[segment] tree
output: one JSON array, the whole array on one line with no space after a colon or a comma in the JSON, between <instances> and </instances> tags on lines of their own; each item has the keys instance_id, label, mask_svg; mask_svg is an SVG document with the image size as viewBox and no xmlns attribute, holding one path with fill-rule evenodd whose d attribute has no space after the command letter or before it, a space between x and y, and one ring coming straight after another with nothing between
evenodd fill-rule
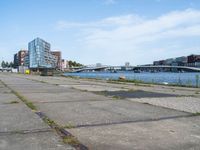
<instances>
[{"instance_id":1,"label":"tree","mask_svg":"<svg viewBox=\"0 0 200 150\"><path fill-rule=\"evenodd\" d=\"M77 67L84 66L82 64L75 62L77 61L70 61L72 60L68 61L69 67Z\"/></svg>"},{"instance_id":2,"label":"tree","mask_svg":"<svg viewBox=\"0 0 200 150\"><path fill-rule=\"evenodd\" d=\"M6 68L9 67L9 63L7 61L5 64Z\"/></svg>"},{"instance_id":3,"label":"tree","mask_svg":"<svg viewBox=\"0 0 200 150\"><path fill-rule=\"evenodd\" d=\"M5 61L2 61L1 66L2 68L6 68L6 64Z\"/></svg>"},{"instance_id":4,"label":"tree","mask_svg":"<svg viewBox=\"0 0 200 150\"><path fill-rule=\"evenodd\" d=\"M12 62L10 62L9 66L12 68L14 68L14 63Z\"/></svg>"},{"instance_id":5,"label":"tree","mask_svg":"<svg viewBox=\"0 0 200 150\"><path fill-rule=\"evenodd\" d=\"M2 61L1 66L3 68L7 68L14 67L14 63L12 62L8 62Z\"/></svg>"}]
</instances>

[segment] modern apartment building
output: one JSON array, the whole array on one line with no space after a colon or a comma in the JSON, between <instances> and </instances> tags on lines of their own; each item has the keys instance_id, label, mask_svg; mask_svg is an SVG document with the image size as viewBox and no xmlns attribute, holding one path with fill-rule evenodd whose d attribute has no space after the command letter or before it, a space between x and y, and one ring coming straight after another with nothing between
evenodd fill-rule
<instances>
[{"instance_id":1,"label":"modern apartment building","mask_svg":"<svg viewBox=\"0 0 200 150\"><path fill-rule=\"evenodd\" d=\"M29 61L29 54L28 52L25 56L24 61L24 66L29 67L30 62Z\"/></svg>"},{"instance_id":2,"label":"modern apartment building","mask_svg":"<svg viewBox=\"0 0 200 150\"><path fill-rule=\"evenodd\" d=\"M28 53L28 51L26 50L20 50L19 52L14 55L14 67L17 68L20 66L25 66L25 58Z\"/></svg>"},{"instance_id":3,"label":"modern apartment building","mask_svg":"<svg viewBox=\"0 0 200 150\"><path fill-rule=\"evenodd\" d=\"M28 53L28 51L26 50L20 50L18 53L18 62L19 66L24 66L25 64L25 57Z\"/></svg>"},{"instance_id":4,"label":"modern apartment building","mask_svg":"<svg viewBox=\"0 0 200 150\"><path fill-rule=\"evenodd\" d=\"M188 59L188 66L195 67L200 67L200 55L195 55L193 54L187 57Z\"/></svg>"},{"instance_id":5,"label":"modern apartment building","mask_svg":"<svg viewBox=\"0 0 200 150\"><path fill-rule=\"evenodd\" d=\"M196 67L200 67L200 55L192 55L188 56L184 56L175 58L165 59L167 60L154 61L153 64L155 66L161 65L176 66L185 66Z\"/></svg>"},{"instance_id":6,"label":"modern apartment building","mask_svg":"<svg viewBox=\"0 0 200 150\"><path fill-rule=\"evenodd\" d=\"M61 51L51 51L51 54L55 56L57 59L56 68L62 70L62 58Z\"/></svg>"},{"instance_id":7,"label":"modern apartment building","mask_svg":"<svg viewBox=\"0 0 200 150\"><path fill-rule=\"evenodd\" d=\"M45 69L52 68L50 69L56 68L57 63L57 59L56 56L52 55L51 50L50 52L51 47L50 43L47 42L42 39L38 38L37 38L30 42L29 42L28 46L29 58L29 65L30 69Z\"/></svg>"}]
</instances>

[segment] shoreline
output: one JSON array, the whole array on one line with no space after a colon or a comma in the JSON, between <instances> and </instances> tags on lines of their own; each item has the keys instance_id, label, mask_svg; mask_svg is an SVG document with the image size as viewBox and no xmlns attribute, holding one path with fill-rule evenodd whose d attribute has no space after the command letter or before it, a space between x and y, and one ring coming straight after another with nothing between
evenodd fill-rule
<instances>
[{"instance_id":1,"label":"shoreline","mask_svg":"<svg viewBox=\"0 0 200 150\"><path fill-rule=\"evenodd\" d=\"M65 74L61 75L61 77L76 79L85 79L99 81L106 81L108 83L124 84L128 84L127 83L136 85L137 86L148 86L159 85L163 86L176 87L194 88L198 89L199 87L200 89L200 86L196 87L198 86L192 85L187 85L181 84L181 85L177 83L178 84L174 83L175 84L171 83L162 83L150 82L146 82L141 80L133 79L134 80L126 79L108 79L98 78L88 77L84 77L69 75L63 75Z\"/></svg>"}]
</instances>

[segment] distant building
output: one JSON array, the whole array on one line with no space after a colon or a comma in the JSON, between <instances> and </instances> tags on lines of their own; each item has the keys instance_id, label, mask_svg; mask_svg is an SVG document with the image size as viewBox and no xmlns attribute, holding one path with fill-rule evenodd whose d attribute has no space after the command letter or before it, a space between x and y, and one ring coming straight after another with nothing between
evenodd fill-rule
<instances>
[{"instance_id":1,"label":"distant building","mask_svg":"<svg viewBox=\"0 0 200 150\"><path fill-rule=\"evenodd\" d=\"M29 65L30 69L41 69L52 68L56 68L57 62L57 58L50 52L51 44L39 38L37 38L30 42L29 42L28 46L29 56Z\"/></svg>"},{"instance_id":2,"label":"distant building","mask_svg":"<svg viewBox=\"0 0 200 150\"><path fill-rule=\"evenodd\" d=\"M18 54L17 52L15 55L14 53L14 68L18 68L19 65Z\"/></svg>"},{"instance_id":3,"label":"distant building","mask_svg":"<svg viewBox=\"0 0 200 150\"><path fill-rule=\"evenodd\" d=\"M25 58L28 54L28 51L26 50L20 50L18 53L14 54L14 68L18 68L20 66L25 66Z\"/></svg>"},{"instance_id":4,"label":"distant building","mask_svg":"<svg viewBox=\"0 0 200 150\"><path fill-rule=\"evenodd\" d=\"M154 61L153 64L154 66L158 66L159 65L159 61Z\"/></svg>"},{"instance_id":5,"label":"distant building","mask_svg":"<svg viewBox=\"0 0 200 150\"><path fill-rule=\"evenodd\" d=\"M25 64L25 57L28 53L28 51L26 50L20 50L18 53L18 62L19 66L24 66Z\"/></svg>"},{"instance_id":6,"label":"distant building","mask_svg":"<svg viewBox=\"0 0 200 150\"><path fill-rule=\"evenodd\" d=\"M189 63L195 63L196 57L196 55L191 55L187 57L188 64Z\"/></svg>"},{"instance_id":7,"label":"distant building","mask_svg":"<svg viewBox=\"0 0 200 150\"><path fill-rule=\"evenodd\" d=\"M157 66L160 65L164 65L165 63L165 61L163 60L158 60L160 61L155 61L154 60L153 65Z\"/></svg>"},{"instance_id":8,"label":"distant building","mask_svg":"<svg viewBox=\"0 0 200 150\"><path fill-rule=\"evenodd\" d=\"M187 57L183 56L181 57L179 57L175 58L175 62L177 65L175 66L186 66L187 64Z\"/></svg>"},{"instance_id":9,"label":"distant building","mask_svg":"<svg viewBox=\"0 0 200 150\"><path fill-rule=\"evenodd\" d=\"M191 55L187 57L188 65L188 66L193 67L200 67L200 55Z\"/></svg>"},{"instance_id":10,"label":"distant building","mask_svg":"<svg viewBox=\"0 0 200 150\"><path fill-rule=\"evenodd\" d=\"M154 61L153 64L155 66L161 65L176 66L183 66L196 67L200 67L200 55L196 55L192 54L193 55L179 57L175 58L165 59L167 60Z\"/></svg>"},{"instance_id":11,"label":"distant building","mask_svg":"<svg viewBox=\"0 0 200 150\"><path fill-rule=\"evenodd\" d=\"M102 67L102 64L100 63L96 63L96 67Z\"/></svg>"},{"instance_id":12,"label":"distant building","mask_svg":"<svg viewBox=\"0 0 200 150\"><path fill-rule=\"evenodd\" d=\"M61 60L62 62L62 56L60 51L51 51L51 54L54 55L57 59L56 68L62 70L62 65Z\"/></svg>"},{"instance_id":13,"label":"distant building","mask_svg":"<svg viewBox=\"0 0 200 150\"><path fill-rule=\"evenodd\" d=\"M174 61L174 59L172 58L168 58L170 59L167 59L163 61L163 65L171 66Z\"/></svg>"},{"instance_id":14,"label":"distant building","mask_svg":"<svg viewBox=\"0 0 200 150\"><path fill-rule=\"evenodd\" d=\"M69 64L67 60L63 59L61 61L61 67L62 65L61 70L63 71L67 69L69 69Z\"/></svg>"},{"instance_id":15,"label":"distant building","mask_svg":"<svg viewBox=\"0 0 200 150\"><path fill-rule=\"evenodd\" d=\"M29 57L29 53L26 53L24 60L24 66L29 67L30 62Z\"/></svg>"},{"instance_id":16,"label":"distant building","mask_svg":"<svg viewBox=\"0 0 200 150\"><path fill-rule=\"evenodd\" d=\"M127 61L125 64L125 67L129 67L130 65L129 61L128 63Z\"/></svg>"}]
</instances>

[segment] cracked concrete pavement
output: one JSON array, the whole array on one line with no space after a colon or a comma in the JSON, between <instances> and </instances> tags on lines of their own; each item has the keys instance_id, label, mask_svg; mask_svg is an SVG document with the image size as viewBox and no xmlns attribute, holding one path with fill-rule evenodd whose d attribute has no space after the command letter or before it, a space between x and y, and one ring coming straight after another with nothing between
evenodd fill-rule
<instances>
[{"instance_id":1,"label":"cracked concrete pavement","mask_svg":"<svg viewBox=\"0 0 200 150\"><path fill-rule=\"evenodd\" d=\"M9 89L4 85L0 82L0 138L0 150L14 150L12 149L19 150L66 150L66 149L70 150L74 149L71 146L63 143L61 138L46 124L32 111L24 104L12 93L10 89ZM0 73L0 80L5 78L5 82L10 80L10 76L8 79L4 74L3 77Z\"/></svg>"},{"instance_id":2,"label":"cracked concrete pavement","mask_svg":"<svg viewBox=\"0 0 200 150\"><path fill-rule=\"evenodd\" d=\"M73 79L61 77L48 77L32 76L12 74L0 74L0 79L7 85L22 95L34 104L37 108L51 119L61 126L65 127L67 131L76 137L79 141L90 149L129 150L129 149L142 150L158 150L162 149L187 150L200 150L200 117L194 114L200 110L200 103L198 89L162 86L151 85L153 86L138 86L130 84L120 84L108 83L104 81L80 79ZM33 112L25 105L6 87L0 83L0 120L0 145L6 149L29 149L54 149L58 150L67 149L73 149L70 145L62 143L61 138L53 131ZM122 91L133 92L137 90L164 94L163 97L142 97L138 98L132 97L125 97L118 99L101 94L94 93L94 91L106 91ZM33 130L29 133L25 134L22 133L27 130ZM16 101L20 103L11 104L10 101ZM195 111L192 111L194 105L196 106ZM167 94L171 94L169 98Z\"/></svg>"}]
</instances>

